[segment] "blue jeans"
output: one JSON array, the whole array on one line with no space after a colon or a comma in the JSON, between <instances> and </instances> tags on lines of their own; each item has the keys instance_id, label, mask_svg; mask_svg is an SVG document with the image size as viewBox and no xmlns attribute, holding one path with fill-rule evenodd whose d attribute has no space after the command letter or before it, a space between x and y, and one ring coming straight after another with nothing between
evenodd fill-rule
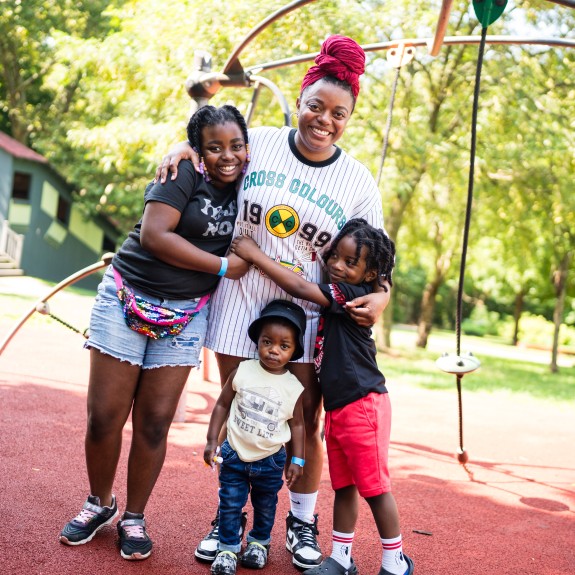
<instances>
[{"instance_id":1,"label":"blue jeans","mask_svg":"<svg viewBox=\"0 0 575 575\"><path fill-rule=\"evenodd\" d=\"M241 549L240 531L242 510L247 501L248 495L251 491L251 501L254 511L253 527L247 537L248 543L254 541L267 546L271 540L271 532L275 518L279 491L283 484L283 472L286 459L286 452L284 447L274 454L263 459L248 463L242 461L226 440L222 443L220 455L223 461L220 467L219 479L220 483L219 494L219 549L238 553Z\"/></svg>"}]
</instances>

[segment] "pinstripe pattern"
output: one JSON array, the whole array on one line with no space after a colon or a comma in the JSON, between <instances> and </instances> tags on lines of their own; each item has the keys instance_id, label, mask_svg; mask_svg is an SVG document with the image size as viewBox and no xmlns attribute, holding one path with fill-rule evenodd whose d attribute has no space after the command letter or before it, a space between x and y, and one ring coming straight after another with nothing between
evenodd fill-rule
<instances>
[{"instance_id":1,"label":"pinstripe pattern","mask_svg":"<svg viewBox=\"0 0 575 575\"><path fill-rule=\"evenodd\" d=\"M342 151L325 162L313 163L295 155L289 143L290 128L266 128L251 129L249 135L252 157L242 184L238 192L238 213L234 233L250 235L269 256L293 268L310 282L322 282L322 270L318 254L336 235L347 219L361 217L377 228L384 227L380 194L374 179L366 167ZM250 323L258 317L261 309L274 298L292 299L304 308L308 320L304 344L306 353L300 362L310 363L313 359L313 349L320 306L292 298L253 267L240 281L222 279L211 301L210 318L206 346L217 352L248 358L257 358L256 347L246 334Z\"/></svg>"}]
</instances>

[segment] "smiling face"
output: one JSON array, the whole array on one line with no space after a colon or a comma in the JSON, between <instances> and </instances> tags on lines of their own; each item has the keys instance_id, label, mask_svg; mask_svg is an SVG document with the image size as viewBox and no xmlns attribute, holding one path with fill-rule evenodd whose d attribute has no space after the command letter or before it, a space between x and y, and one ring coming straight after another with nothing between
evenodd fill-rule
<instances>
[{"instance_id":1,"label":"smiling face","mask_svg":"<svg viewBox=\"0 0 575 575\"><path fill-rule=\"evenodd\" d=\"M210 176L212 184L219 189L233 183L239 178L247 157L246 144L240 128L234 121L218 125L212 125L204 127L201 132L202 147L201 152L206 169Z\"/></svg>"},{"instance_id":2,"label":"smiling face","mask_svg":"<svg viewBox=\"0 0 575 575\"><path fill-rule=\"evenodd\" d=\"M328 159L335 151L334 145L342 136L353 111L354 103L352 95L345 89L321 79L305 89L297 101L298 119L298 129L295 140L298 150L308 159L312 161L322 161Z\"/></svg>"},{"instance_id":3,"label":"smiling face","mask_svg":"<svg viewBox=\"0 0 575 575\"><path fill-rule=\"evenodd\" d=\"M331 250L331 254L326 263L331 284L340 282L354 285L358 285L364 282L372 282L377 276L377 270L367 270L366 261L368 250L367 246L362 246L360 257L357 259L357 241L351 236L346 234L339 242L335 248Z\"/></svg>"},{"instance_id":4,"label":"smiling face","mask_svg":"<svg viewBox=\"0 0 575 575\"><path fill-rule=\"evenodd\" d=\"M278 374L283 374L286 370L285 366L291 359L293 354L296 350L296 330L294 326L283 322L271 321L263 324L259 335L257 344L260 363L265 370L271 373Z\"/></svg>"}]
</instances>

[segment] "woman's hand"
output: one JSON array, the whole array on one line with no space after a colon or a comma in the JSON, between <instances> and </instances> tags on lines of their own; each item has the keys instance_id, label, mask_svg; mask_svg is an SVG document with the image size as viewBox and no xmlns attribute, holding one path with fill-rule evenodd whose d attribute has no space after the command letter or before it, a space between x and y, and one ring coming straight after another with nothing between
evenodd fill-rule
<instances>
[{"instance_id":1,"label":"woman's hand","mask_svg":"<svg viewBox=\"0 0 575 575\"><path fill-rule=\"evenodd\" d=\"M246 261L252 263L254 257L260 250L258 245L251 237L242 235L234 239L230 247L230 251Z\"/></svg>"},{"instance_id":2,"label":"woman's hand","mask_svg":"<svg viewBox=\"0 0 575 575\"><path fill-rule=\"evenodd\" d=\"M225 276L226 278L236 280L241 278L248 272L250 267L250 263L238 256L233 254L227 256L228 260L228 267Z\"/></svg>"},{"instance_id":3,"label":"woman's hand","mask_svg":"<svg viewBox=\"0 0 575 575\"><path fill-rule=\"evenodd\" d=\"M356 298L346 303L345 308L353 320L359 325L365 327L370 327L374 325L389 303L391 292L388 286L388 291L380 291Z\"/></svg>"},{"instance_id":4,"label":"woman's hand","mask_svg":"<svg viewBox=\"0 0 575 575\"><path fill-rule=\"evenodd\" d=\"M157 168L155 174L154 182L160 181L163 185L167 178L168 172L172 172L171 180L175 180L177 176L178 170L177 166L182 159L186 159L191 160L196 170L199 171L199 156L190 145L188 141L178 143L165 157Z\"/></svg>"}]
</instances>

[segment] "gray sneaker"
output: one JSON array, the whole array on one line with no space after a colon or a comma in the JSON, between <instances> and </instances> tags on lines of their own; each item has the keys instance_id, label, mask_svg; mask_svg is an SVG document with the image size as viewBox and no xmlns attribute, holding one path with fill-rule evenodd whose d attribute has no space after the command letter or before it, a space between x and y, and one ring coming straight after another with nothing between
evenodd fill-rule
<instances>
[{"instance_id":1,"label":"gray sneaker","mask_svg":"<svg viewBox=\"0 0 575 575\"><path fill-rule=\"evenodd\" d=\"M263 545L255 541L248 543L247 548L240 558L240 564L244 567L254 569L261 569L266 566L268 558L270 545Z\"/></svg>"},{"instance_id":2,"label":"gray sneaker","mask_svg":"<svg viewBox=\"0 0 575 575\"><path fill-rule=\"evenodd\" d=\"M101 507L99 497L90 494L80 513L66 525L61 532L59 538L60 542L67 545L80 545L89 542L101 528L112 523L114 519L118 514L118 510L115 496L112 494L112 505Z\"/></svg>"},{"instance_id":3,"label":"gray sneaker","mask_svg":"<svg viewBox=\"0 0 575 575\"><path fill-rule=\"evenodd\" d=\"M211 566L211 575L235 575L237 566L237 554L230 551L219 551L216 556Z\"/></svg>"}]
</instances>

